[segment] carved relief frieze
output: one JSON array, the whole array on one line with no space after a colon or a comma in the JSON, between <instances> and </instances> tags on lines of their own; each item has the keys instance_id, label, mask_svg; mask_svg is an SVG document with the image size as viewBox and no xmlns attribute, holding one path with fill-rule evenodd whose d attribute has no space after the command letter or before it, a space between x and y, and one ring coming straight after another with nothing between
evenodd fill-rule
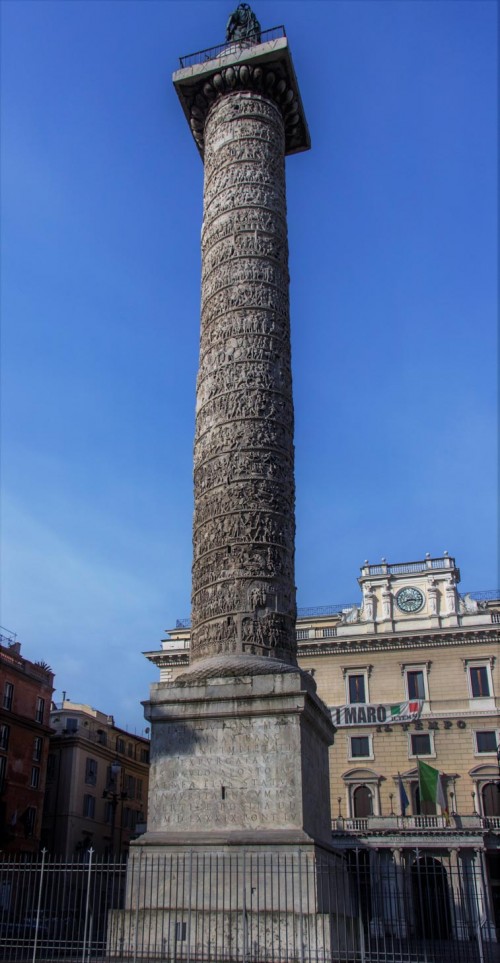
<instances>
[{"instance_id":1,"label":"carved relief frieze","mask_svg":"<svg viewBox=\"0 0 500 963\"><path fill-rule=\"evenodd\" d=\"M195 448L195 468L207 460L224 452L229 452L246 448L255 449L259 448L290 451L290 447L293 443L291 426L286 427L274 421L264 421L260 419L249 418L235 422L224 422L216 424L202 435L198 435Z\"/></svg>"},{"instance_id":2,"label":"carved relief frieze","mask_svg":"<svg viewBox=\"0 0 500 963\"><path fill-rule=\"evenodd\" d=\"M244 92L227 97L216 95L206 113L204 221L202 235L202 309L195 440L192 625L191 659L236 652L292 658L295 651L293 417L288 308L288 282L284 156L285 131L282 113L268 98Z\"/></svg>"},{"instance_id":3,"label":"carved relief frieze","mask_svg":"<svg viewBox=\"0 0 500 963\"><path fill-rule=\"evenodd\" d=\"M238 236L244 232L252 233L263 236L277 237L286 242L287 233L285 211L281 211L276 214L258 207L250 206L245 207L241 206L231 209L222 216L209 219L205 216L202 229L202 245L205 250L210 250L211 246L224 238Z\"/></svg>"},{"instance_id":4,"label":"carved relief frieze","mask_svg":"<svg viewBox=\"0 0 500 963\"><path fill-rule=\"evenodd\" d=\"M196 533L194 549L194 559L201 557L214 551L239 542L250 543L254 545L261 543L288 546L294 538L294 525L292 519L284 515L251 511L236 511L225 515L214 524L214 520L209 519L195 529Z\"/></svg>"},{"instance_id":5,"label":"carved relief frieze","mask_svg":"<svg viewBox=\"0 0 500 963\"><path fill-rule=\"evenodd\" d=\"M261 335L255 335L250 342L245 338L230 336L220 342L208 345L200 355L200 371L197 381L198 385L206 371L211 372L214 368L234 362L247 361L261 361L291 364L286 352L286 345L275 336Z\"/></svg>"}]
</instances>

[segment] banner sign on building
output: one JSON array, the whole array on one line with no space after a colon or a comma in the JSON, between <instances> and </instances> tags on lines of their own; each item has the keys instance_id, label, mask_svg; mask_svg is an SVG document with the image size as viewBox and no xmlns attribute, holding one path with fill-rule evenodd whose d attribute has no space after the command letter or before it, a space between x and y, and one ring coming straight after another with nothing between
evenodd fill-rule
<instances>
[{"instance_id":1,"label":"banner sign on building","mask_svg":"<svg viewBox=\"0 0 500 963\"><path fill-rule=\"evenodd\" d=\"M332 721L336 727L405 723L419 718L421 713L423 704L422 700L401 702L396 704L352 704L331 708Z\"/></svg>"}]
</instances>

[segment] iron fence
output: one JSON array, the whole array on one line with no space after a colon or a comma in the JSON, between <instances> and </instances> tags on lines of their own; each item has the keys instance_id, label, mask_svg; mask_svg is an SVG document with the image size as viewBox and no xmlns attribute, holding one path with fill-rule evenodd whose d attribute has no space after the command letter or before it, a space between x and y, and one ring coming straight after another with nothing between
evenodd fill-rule
<instances>
[{"instance_id":1,"label":"iron fence","mask_svg":"<svg viewBox=\"0 0 500 963\"><path fill-rule=\"evenodd\" d=\"M8 963L43 960L115 963L160 960L169 963L389 963L496 963L499 958L480 853L462 850L459 856L418 850L373 851L359 848L319 857L312 852L185 852L163 855L136 846L127 863L104 860L89 851L85 858L64 863L45 854L31 863L7 858L0 861L0 958Z\"/></svg>"},{"instance_id":2,"label":"iron fence","mask_svg":"<svg viewBox=\"0 0 500 963\"><path fill-rule=\"evenodd\" d=\"M243 50L248 47L266 43L286 37L285 26L280 25L261 32L253 38L241 41L226 41L214 46L179 58L181 68L189 67L229 54L234 54L239 49Z\"/></svg>"}]
</instances>

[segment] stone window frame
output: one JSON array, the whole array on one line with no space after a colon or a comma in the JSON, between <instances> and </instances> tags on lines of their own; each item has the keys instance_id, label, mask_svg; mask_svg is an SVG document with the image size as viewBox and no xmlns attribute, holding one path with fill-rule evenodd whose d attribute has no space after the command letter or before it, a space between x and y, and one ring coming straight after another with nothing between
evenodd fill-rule
<instances>
[{"instance_id":1,"label":"stone window frame","mask_svg":"<svg viewBox=\"0 0 500 963\"><path fill-rule=\"evenodd\" d=\"M382 778L376 771L367 768L357 767L342 774L342 779L346 787L346 799L348 815L349 820L355 818L353 814L354 810L353 799L353 793L359 786L366 785L371 790L373 799L373 816L381 816L380 785Z\"/></svg>"},{"instance_id":2,"label":"stone window frame","mask_svg":"<svg viewBox=\"0 0 500 963\"><path fill-rule=\"evenodd\" d=\"M463 664L467 679L468 697L471 703L477 706L478 703L486 704L486 700L493 701L495 698L495 694L493 682L493 670L495 663L495 656L484 656L486 657L475 659L463 659ZM479 696L475 696L472 690L471 675L470 670L474 668L485 668L487 673L489 691L489 695Z\"/></svg>"},{"instance_id":3,"label":"stone window frame","mask_svg":"<svg viewBox=\"0 0 500 963\"><path fill-rule=\"evenodd\" d=\"M7 711L12 711L12 707L14 696L14 684L7 680L4 685L3 700L3 709Z\"/></svg>"},{"instance_id":4,"label":"stone window frame","mask_svg":"<svg viewBox=\"0 0 500 963\"><path fill-rule=\"evenodd\" d=\"M10 726L5 723L0 723L0 750L4 752L8 752L10 733Z\"/></svg>"},{"instance_id":5,"label":"stone window frame","mask_svg":"<svg viewBox=\"0 0 500 963\"><path fill-rule=\"evenodd\" d=\"M31 838L34 835L36 823L37 815L37 807L33 806L29 806L26 811L25 827L26 835Z\"/></svg>"},{"instance_id":6,"label":"stone window frame","mask_svg":"<svg viewBox=\"0 0 500 963\"><path fill-rule=\"evenodd\" d=\"M98 761L92 757L87 757L85 765L85 782L86 784L95 786L97 784L98 768Z\"/></svg>"},{"instance_id":7,"label":"stone window frame","mask_svg":"<svg viewBox=\"0 0 500 963\"><path fill-rule=\"evenodd\" d=\"M369 664L362 665L356 665L340 666L343 674L345 690L345 705L365 705L370 703L369 682L373 666ZM355 703L350 701L349 686L349 678L353 676L363 676L364 678L365 699L364 703Z\"/></svg>"},{"instance_id":8,"label":"stone window frame","mask_svg":"<svg viewBox=\"0 0 500 963\"><path fill-rule=\"evenodd\" d=\"M86 793L83 798L83 818L95 819L95 804L96 798L94 795Z\"/></svg>"},{"instance_id":9,"label":"stone window frame","mask_svg":"<svg viewBox=\"0 0 500 963\"><path fill-rule=\"evenodd\" d=\"M468 772L474 786L475 798L475 808L480 815L484 818L483 801L483 791L486 785L490 783L498 783L498 769L497 765L491 762L487 762L482 765L476 766Z\"/></svg>"},{"instance_id":10,"label":"stone window frame","mask_svg":"<svg viewBox=\"0 0 500 963\"><path fill-rule=\"evenodd\" d=\"M419 671L423 672L424 690L424 707L427 709L430 701L429 678L432 662L428 660L420 662L400 663L401 673L404 680L404 691L405 697L409 702L410 700L408 685L408 673ZM410 698L413 700L414 696Z\"/></svg>"},{"instance_id":11,"label":"stone window frame","mask_svg":"<svg viewBox=\"0 0 500 963\"><path fill-rule=\"evenodd\" d=\"M35 721L43 725L44 720L45 708L45 699L39 695L36 700Z\"/></svg>"},{"instance_id":12,"label":"stone window frame","mask_svg":"<svg viewBox=\"0 0 500 963\"><path fill-rule=\"evenodd\" d=\"M374 761L373 738L373 733L357 733L356 735L348 733L348 761L370 760ZM368 740L369 751L368 755L358 756L360 755L354 756L352 753L352 738L367 738Z\"/></svg>"},{"instance_id":13,"label":"stone window frame","mask_svg":"<svg viewBox=\"0 0 500 963\"><path fill-rule=\"evenodd\" d=\"M408 741L408 759L423 758L436 758L436 752L434 738L434 732L430 730L426 732L415 732L411 731L407 733ZM413 748L412 741L413 737L418 737L420 736L426 736L429 738L430 752L424 754L421 752L417 753L413 752Z\"/></svg>"},{"instance_id":14,"label":"stone window frame","mask_svg":"<svg viewBox=\"0 0 500 963\"><path fill-rule=\"evenodd\" d=\"M498 748L500 745L500 729L496 727L483 727L481 728L472 730L473 746L473 751L474 755L482 758L486 756L492 756L496 759ZM481 751L479 750L477 742L477 734L484 732L493 732L495 736L495 748L491 750Z\"/></svg>"}]
</instances>

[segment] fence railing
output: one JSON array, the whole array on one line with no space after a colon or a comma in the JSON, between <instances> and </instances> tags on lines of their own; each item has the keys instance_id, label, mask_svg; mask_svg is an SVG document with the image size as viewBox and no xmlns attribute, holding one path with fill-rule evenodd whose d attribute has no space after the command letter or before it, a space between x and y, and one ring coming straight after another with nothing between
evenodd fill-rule
<instances>
[{"instance_id":1,"label":"fence railing","mask_svg":"<svg viewBox=\"0 0 500 963\"><path fill-rule=\"evenodd\" d=\"M334 833L355 832L383 833L392 832L416 832L426 834L428 830L437 830L454 833L458 830L476 831L480 833L484 830L495 830L500 829L500 817L484 817L478 814L471 813L463 815L453 812L449 816L439 815L400 815L396 814L376 815L361 817L346 817L338 816L332 822L332 829Z\"/></svg>"},{"instance_id":2,"label":"fence railing","mask_svg":"<svg viewBox=\"0 0 500 963\"><path fill-rule=\"evenodd\" d=\"M434 855L419 849L376 851L353 849L319 857L312 850L287 852L191 852L150 854L145 847L136 846L127 863L108 862L89 851L84 859L63 863L43 853L39 861L27 862L5 859L0 861L0 958L7 963L27 960L106 961L153 961L197 963L435 963L494 963L495 934L481 855L462 848L460 855Z\"/></svg>"},{"instance_id":3,"label":"fence railing","mask_svg":"<svg viewBox=\"0 0 500 963\"><path fill-rule=\"evenodd\" d=\"M285 30L284 26L280 25L261 32L252 39L240 41L226 41L214 46L179 58L181 68L187 67L220 57L226 54L230 55L240 50L242 51L257 44L262 44L276 39L280 39L286 36Z\"/></svg>"}]
</instances>

